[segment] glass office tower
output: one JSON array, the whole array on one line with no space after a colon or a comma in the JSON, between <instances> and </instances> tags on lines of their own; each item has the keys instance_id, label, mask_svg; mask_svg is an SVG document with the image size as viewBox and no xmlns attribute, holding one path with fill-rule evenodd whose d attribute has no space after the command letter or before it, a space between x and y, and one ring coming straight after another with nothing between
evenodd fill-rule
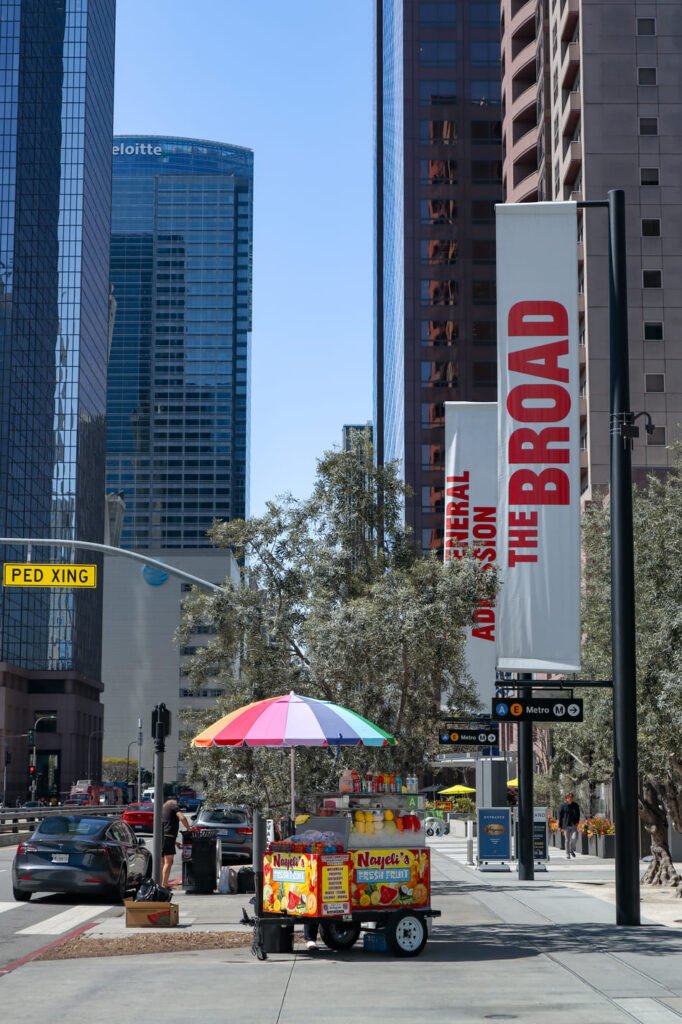
<instances>
[{"instance_id":1,"label":"glass office tower","mask_svg":"<svg viewBox=\"0 0 682 1024\"><path fill-rule=\"evenodd\" d=\"M245 517L248 506L249 354L250 350L253 210L253 154L249 149L213 142L181 138L124 136L114 139L111 274L116 313L109 369L107 409L107 488L124 494L126 507L121 545L137 549L199 548L210 545L206 533L213 519Z\"/></svg>"},{"instance_id":2,"label":"glass office tower","mask_svg":"<svg viewBox=\"0 0 682 1024\"><path fill-rule=\"evenodd\" d=\"M375 0L375 321L374 436L378 461L397 460L410 491L404 513L419 550L442 551L444 507L444 402L457 400L488 401L496 398L495 202L501 202L500 2L492 0Z\"/></svg>"},{"instance_id":3,"label":"glass office tower","mask_svg":"<svg viewBox=\"0 0 682 1024\"><path fill-rule=\"evenodd\" d=\"M113 110L115 0L0 0L0 80L3 98L0 143L0 527L1 536L100 540L104 539L106 373L109 320L110 151ZM101 653L101 590L0 589L0 661L25 669L71 671L99 680ZM32 561L97 561L97 557L57 547L32 549ZM4 561L26 561L26 547L3 548Z\"/></svg>"}]
</instances>

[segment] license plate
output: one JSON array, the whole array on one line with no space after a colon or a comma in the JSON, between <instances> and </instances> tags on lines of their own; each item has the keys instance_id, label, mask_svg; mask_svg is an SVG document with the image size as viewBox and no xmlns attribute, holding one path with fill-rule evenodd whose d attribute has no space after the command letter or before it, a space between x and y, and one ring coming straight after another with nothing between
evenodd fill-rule
<instances>
[{"instance_id":1,"label":"license plate","mask_svg":"<svg viewBox=\"0 0 682 1024\"><path fill-rule=\"evenodd\" d=\"M52 854L52 863L68 863L69 859L69 854Z\"/></svg>"}]
</instances>

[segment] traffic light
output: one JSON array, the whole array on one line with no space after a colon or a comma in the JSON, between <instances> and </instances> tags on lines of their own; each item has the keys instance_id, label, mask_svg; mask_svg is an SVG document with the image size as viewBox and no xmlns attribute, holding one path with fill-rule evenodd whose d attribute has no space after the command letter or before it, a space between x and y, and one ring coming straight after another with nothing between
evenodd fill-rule
<instances>
[{"instance_id":1,"label":"traffic light","mask_svg":"<svg viewBox=\"0 0 682 1024\"><path fill-rule=\"evenodd\" d=\"M27 743L29 747L33 747L35 744L35 733L33 729L29 729L27 733Z\"/></svg>"},{"instance_id":2,"label":"traffic light","mask_svg":"<svg viewBox=\"0 0 682 1024\"><path fill-rule=\"evenodd\" d=\"M12 755L10 751L6 749L5 754L5 765L7 765L11 764L12 759Z\"/></svg>"},{"instance_id":3,"label":"traffic light","mask_svg":"<svg viewBox=\"0 0 682 1024\"><path fill-rule=\"evenodd\" d=\"M32 780L36 777L36 766L34 765L30 765L29 768L29 779Z\"/></svg>"}]
</instances>

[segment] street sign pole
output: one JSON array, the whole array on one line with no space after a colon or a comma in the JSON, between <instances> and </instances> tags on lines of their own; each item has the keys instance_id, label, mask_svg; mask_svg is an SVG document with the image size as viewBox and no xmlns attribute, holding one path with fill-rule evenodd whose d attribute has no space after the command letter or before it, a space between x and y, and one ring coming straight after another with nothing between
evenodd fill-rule
<instances>
[{"instance_id":1,"label":"street sign pole","mask_svg":"<svg viewBox=\"0 0 682 1024\"><path fill-rule=\"evenodd\" d=\"M520 720L518 724L518 747L519 811L518 817L519 827L518 875L520 881L534 881L533 832L534 811L533 806L533 723L529 720ZM521 701L529 701L532 697L532 688L528 686L520 686ZM532 681L532 674L519 674L519 681Z\"/></svg>"},{"instance_id":2,"label":"street sign pole","mask_svg":"<svg viewBox=\"0 0 682 1024\"><path fill-rule=\"evenodd\" d=\"M139 803L141 799L141 772L142 750L143 738L142 723L142 719L138 717L138 755L137 778L137 802Z\"/></svg>"}]
</instances>

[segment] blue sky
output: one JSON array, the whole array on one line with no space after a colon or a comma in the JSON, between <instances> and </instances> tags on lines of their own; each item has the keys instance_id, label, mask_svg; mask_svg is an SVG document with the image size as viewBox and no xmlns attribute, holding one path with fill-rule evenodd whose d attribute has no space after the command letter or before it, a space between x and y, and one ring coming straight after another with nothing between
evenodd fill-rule
<instances>
[{"instance_id":1,"label":"blue sky","mask_svg":"<svg viewBox=\"0 0 682 1024\"><path fill-rule=\"evenodd\" d=\"M251 413L251 513L261 514L266 500L287 491L303 498L311 491L317 457L340 441L342 423L365 422L372 417L372 6L369 0L289 0L197 0L118 0L115 131L124 134L174 134L222 141L253 148L255 157L254 302Z\"/></svg>"}]
</instances>

